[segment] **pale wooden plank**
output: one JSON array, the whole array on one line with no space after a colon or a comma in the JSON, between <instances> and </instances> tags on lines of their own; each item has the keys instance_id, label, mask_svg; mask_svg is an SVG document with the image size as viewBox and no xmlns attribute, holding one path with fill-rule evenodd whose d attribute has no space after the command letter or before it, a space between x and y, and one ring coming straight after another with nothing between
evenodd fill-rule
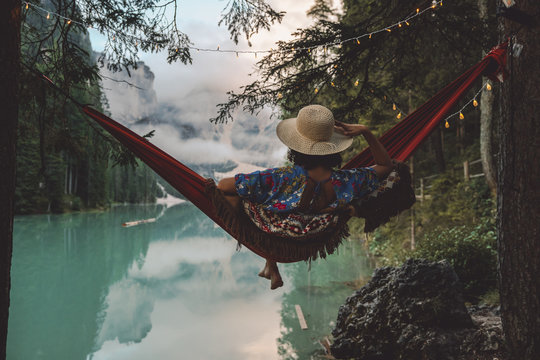
<instances>
[{"instance_id":1,"label":"pale wooden plank","mask_svg":"<svg viewBox=\"0 0 540 360\"><path fill-rule=\"evenodd\" d=\"M305 319L301 308L300 305L296 304L295 307L296 312L298 317L301 329L304 330L308 329L308 327Z\"/></svg>"}]
</instances>

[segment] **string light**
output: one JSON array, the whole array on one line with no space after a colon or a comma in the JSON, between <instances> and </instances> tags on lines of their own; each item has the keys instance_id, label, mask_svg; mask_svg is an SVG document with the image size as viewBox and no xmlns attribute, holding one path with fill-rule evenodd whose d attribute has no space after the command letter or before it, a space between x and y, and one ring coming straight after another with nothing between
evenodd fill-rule
<instances>
[{"instance_id":1,"label":"string light","mask_svg":"<svg viewBox=\"0 0 540 360\"><path fill-rule=\"evenodd\" d=\"M402 114L403 113L399 112L396 117L398 119L400 119L402 115Z\"/></svg>"},{"instance_id":2,"label":"string light","mask_svg":"<svg viewBox=\"0 0 540 360\"><path fill-rule=\"evenodd\" d=\"M418 7L415 13L393 24L368 33L363 34L348 38L337 42L335 41L322 44L299 48L292 48L292 51L297 51L306 50L311 53L311 50L323 48L326 55L327 47L340 47L348 42L355 41L360 45L360 39L364 37L371 39L373 35L383 32L391 32L393 28L397 28L402 27L404 22L408 27L410 24L410 20L439 5L442 5L442 0L433 0L432 5L422 10ZM290 49L276 50L271 48L268 50L245 50L221 49L219 46L215 48L199 48L195 46L186 46L185 48L199 51L208 52L239 53L264 53L285 52L290 51ZM90 24L88 24L68 18L60 14L52 12L35 4L24 1L23 4L27 10L31 6L35 9L47 14L46 18L48 21L52 15L65 20L70 24L72 23L91 28ZM144 40L135 36L127 34L123 34L123 38L130 38L136 41L144 42Z\"/></svg>"},{"instance_id":3,"label":"string light","mask_svg":"<svg viewBox=\"0 0 540 360\"><path fill-rule=\"evenodd\" d=\"M315 88L314 93L317 94L319 90L318 88Z\"/></svg>"},{"instance_id":4,"label":"string light","mask_svg":"<svg viewBox=\"0 0 540 360\"><path fill-rule=\"evenodd\" d=\"M445 123L445 127L448 128L450 127L448 120L449 119L457 115L459 116L459 119L463 120L464 116L463 112L468 105L472 103L474 107L478 106L478 102L476 99L479 95L484 89L491 89L491 86L489 82L487 82L483 84L483 85L477 93L458 111L448 116L444 119Z\"/></svg>"},{"instance_id":5,"label":"string light","mask_svg":"<svg viewBox=\"0 0 540 360\"><path fill-rule=\"evenodd\" d=\"M277 95L278 99L282 99L283 97L282 93L278 93Z\"/></svg>"},{"instance_id":6,"label":"string light","mask_svg":"<svg viewBox=\"0 0 540 360\"><path fill-rule=\"evenodd\" d=\"M356 88L359 84L359 80L356 80L354 84L354 85Z\"/></svg>"},{"instance_id":7,"label":"string light","mask_svg":"<svg viewBox=\"0 0 540 360\"><path fill-rule=\"evenodd\" d=\"M395 103L393 103L392 108L395 112L396 109L397 108Z\"/></svg>"}]
</instances>

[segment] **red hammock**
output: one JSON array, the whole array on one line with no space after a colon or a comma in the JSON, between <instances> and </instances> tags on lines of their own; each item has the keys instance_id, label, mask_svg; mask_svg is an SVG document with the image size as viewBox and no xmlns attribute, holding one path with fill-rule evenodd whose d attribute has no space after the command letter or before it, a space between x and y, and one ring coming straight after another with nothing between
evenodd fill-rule
<instances>
[{"instance_id":1,"label":"red hammock","mask_svg":"<svg viewBox=\"0 0 540 360\"><path fill-rule=\"evenodd\" d=\"M406 160L418 147L480 76L486 75L495 80L498 73L504 73L504 67L506 63L506 44L501 44L490 52L485 58L443 89L424 104L383 135L380 139L392 158L402 161ZM88 106L83 106L82 110L97 122L157 173L168 182L221 227L234 237L221 218L217 216L215 207L205 193L205 187L208 181L142 137L98 111ZM293 262L305 259L294 259L283 254L269 254L263 249L250 244L244 243L246 247L262 257L271 258L279 262ZM372 165L372 157L368 148L345 164L344 168L352 168Z\"/></svg>"}]
</instances>

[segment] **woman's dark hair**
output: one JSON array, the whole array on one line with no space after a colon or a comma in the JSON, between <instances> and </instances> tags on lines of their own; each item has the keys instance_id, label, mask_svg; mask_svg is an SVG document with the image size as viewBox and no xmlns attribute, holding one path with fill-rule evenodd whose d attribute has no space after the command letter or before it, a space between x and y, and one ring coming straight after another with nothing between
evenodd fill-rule
<instances>
[{"instance_id":1,"label":"woman's dark hair","mask_svg":"<svg viewBox=\"0 0 540 360\"><path fill-rule=\"evenodd\" d=\"M331 169L335 167L340 167L342 162L342 158L339 153L327 155L310 155L301 153L289 148L287 156L288 160L294 164L304 167L306 170L310 170L319 166L322 166Z\"/></svg>"}]
</instances>

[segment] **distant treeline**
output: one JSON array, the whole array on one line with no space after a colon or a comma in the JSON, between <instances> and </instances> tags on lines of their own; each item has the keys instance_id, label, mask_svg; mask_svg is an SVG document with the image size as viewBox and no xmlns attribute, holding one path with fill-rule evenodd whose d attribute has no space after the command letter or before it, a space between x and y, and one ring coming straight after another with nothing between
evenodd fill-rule
<instances>
[{"instance_id":1,"label":"distant treeline","mask_svg":"<svg viewBox=\"0 0 540 360\"><path fill-rule=\"evenodd\" d=\"M49 86L24 66L20 93L21 103L19 118L17 153L17 179L15 199L15 213L20 214L55 212L106 207L112 202L128 202L132 203L153 202L161 192L156 183L157 177L146 165L133 166L135 160L119 162L132 164L113 166L120 159L117 155L119 146L110 136L95 130L75 104L58 91ZM52 79L63 90L79 102L92 104L101 110L106 101L97 76L92 75L98 72L87 32L71 32L67 50L66 44L58 45L59 39L52 29L52 36L39 42L22 43L22 59L26 66L42 72ZM37 29L43 28L43 33L50 30L40 17L29 16L25 21ZM30 27L22 27L22 37L30 36Z\"/></svg>"}]
</instances>

